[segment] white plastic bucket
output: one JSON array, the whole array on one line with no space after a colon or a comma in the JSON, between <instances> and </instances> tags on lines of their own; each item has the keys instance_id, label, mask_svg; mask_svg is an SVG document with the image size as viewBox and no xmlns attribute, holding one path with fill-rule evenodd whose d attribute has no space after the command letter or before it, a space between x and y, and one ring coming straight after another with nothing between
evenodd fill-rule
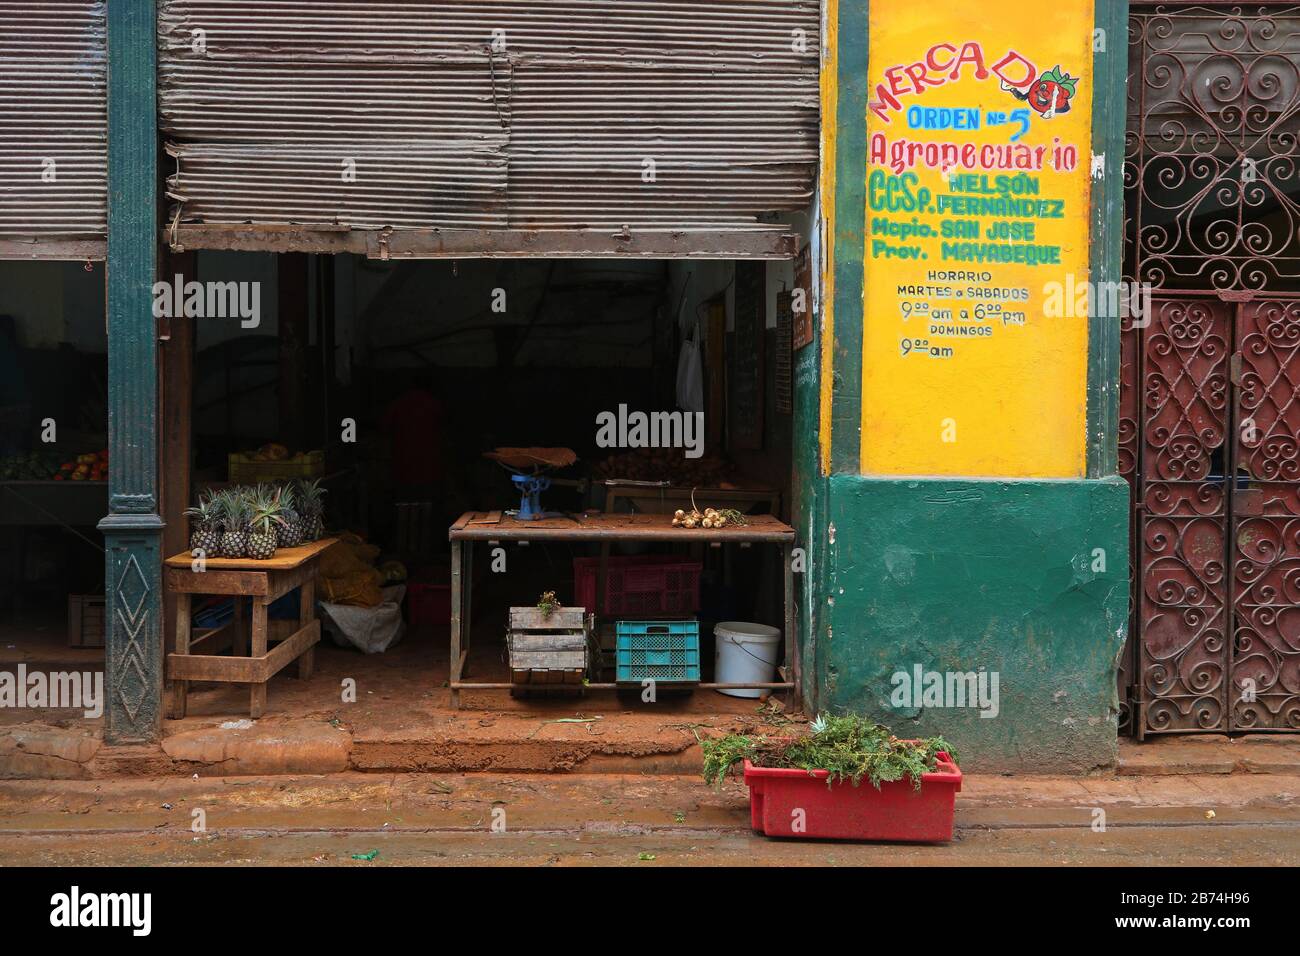
<instances>
[{"instance_id":1,"label":"white plastic bucket","mask_svg":"<svg viewBox=\"0 0 1300 956\"><path fill-rule=\"evenodd\" d=\"M714 631L716 646L715 681L719 683L774 683L782 633L780 629L760 624L743 622L721 622L716 625ZM759 689L720 689L719 693L742 698L759 698L766 692Z\"/></svg>"}]
</instances>

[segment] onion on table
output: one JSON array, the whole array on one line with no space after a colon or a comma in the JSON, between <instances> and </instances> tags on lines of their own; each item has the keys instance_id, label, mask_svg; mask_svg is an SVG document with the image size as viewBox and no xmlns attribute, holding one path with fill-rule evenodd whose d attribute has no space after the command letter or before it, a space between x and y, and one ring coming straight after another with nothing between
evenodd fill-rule
<instances>
[{"instance_id":1,"label":"onion on table","mask_svg":"<svg viewBox=\"0 0 1300 956\"><path fill-rule=\"evenodd\" d=\"M697 527L708 530L725 528L729 526L744 526L748 524L748 519L743 513L735 509L724 509L706 508L701 512L696 504L692 492L692 509L688 512L682 509L675 510L672 520L672 526L693 529Z\"/></svg>"}]
</instances>

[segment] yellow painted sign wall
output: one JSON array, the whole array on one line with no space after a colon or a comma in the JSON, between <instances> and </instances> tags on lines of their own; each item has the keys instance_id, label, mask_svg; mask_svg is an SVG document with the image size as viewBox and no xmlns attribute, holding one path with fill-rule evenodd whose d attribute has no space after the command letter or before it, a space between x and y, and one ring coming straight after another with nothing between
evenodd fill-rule
<instances>
[{"instance_id":1,"label":"yellow painted sign wall","mask_svg":"<svg viewBox=\"0 0 1300 956\"><path fill-rule=\"evenodd\" d=\"M1085 474L1087 306L1079 291L1087 288L1092 98L1093 2L1077 0L1026 6L1023 1L870 0L861 457L863 473L1008 477L1071 477Z\"/></svg>"}]
</instances>

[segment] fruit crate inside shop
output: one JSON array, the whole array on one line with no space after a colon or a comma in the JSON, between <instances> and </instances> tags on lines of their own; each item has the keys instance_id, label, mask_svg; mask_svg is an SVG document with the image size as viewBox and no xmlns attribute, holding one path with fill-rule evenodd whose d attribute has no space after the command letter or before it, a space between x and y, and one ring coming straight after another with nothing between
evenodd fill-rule
<instances>
[{"instance_id":1,"label":"fruit crate inside shop","mask_svg":"<svg viewBox=\"0 0 1300 956\"><path fill-rule=\"evenodd\" d=\"M101 648L105 646L105 633L106 599L105 595L69 594L68 599L68 647Z\"/></svg>"},{"instance_id":2,"label":"fruit crate inside shop","mask_svg":"<svg viewBox=\"0 0 1300 956\"><path fill-rule=\"evenodd\" d=\"M639 684L645 680L652 680L659 684L697 684L701 681L699 624L696 619L683 620L620 620L616 622L616 681L620 684Z\"/></svg>"},{"instance_id":3,"label":"fruit crate inside shop","mask_svg":"<svg viewBox=\"0 0 1300 956\"><path fill-rule=\"evenodd\" d=\"M268 457L279 454L278 449L269 451L265 448L253 453L244 452L232 453L228 456L228 482L235 484L248 484L318 478L324 474L325 466L324 451L318 450L289 455L286 448L283 457Z\"/></svg>"}]
</instances>

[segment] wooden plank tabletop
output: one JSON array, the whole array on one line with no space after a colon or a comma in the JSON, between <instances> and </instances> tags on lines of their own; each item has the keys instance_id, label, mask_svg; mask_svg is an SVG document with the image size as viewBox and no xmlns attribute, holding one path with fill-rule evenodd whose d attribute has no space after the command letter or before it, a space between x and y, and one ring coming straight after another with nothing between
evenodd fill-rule
<instances>
[{"instance_id":1,"label":"wooden plank tabletop","mask_svg":"<svg viewBox=\"0 0 1300 956\"><path fill-rule=\"evenodd\" d=\"M279 548L271 559L261 560L246 558L206 558L205 567L209 570L272 571L285 571L292 570L316 557L338 540L337 538L325 538L292 548ZM194 559L190 552L186 551L167 559L164 564L168 567L189 569Z\"/></svg>"},{"instance_id":2,"label":"wooden plank tabletop","mask_svg":"<svg viewBox=\"0 0 1300 956\"><path fill-rule=\"evenodd\" d=\"M771 515L749 516L747 526L729 525L722 529L684 528L671 526L671 515L583 513L526 521L503 514L495 524L475 524L486 513L466 512L449 529L450 540L623 540L766 542L777 543L794 540L794 529Z\"/></svg>"}]
</instances>

